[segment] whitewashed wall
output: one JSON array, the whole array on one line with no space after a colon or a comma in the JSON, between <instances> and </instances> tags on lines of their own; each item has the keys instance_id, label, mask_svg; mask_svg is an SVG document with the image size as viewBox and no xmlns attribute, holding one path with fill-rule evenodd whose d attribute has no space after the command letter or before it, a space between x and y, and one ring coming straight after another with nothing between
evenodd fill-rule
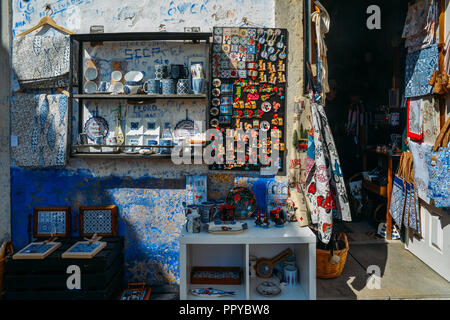
<instances>
[{"instance_id":1,"label":"whitewashed wall","mask_svg":"<svg viewBox=\"0 0 450 320\"><path fill-rule=\"evenodd\" d=\"M37 23L44 13L44 7L48 2L53 10L53 17L56 22L78 33L88 33L90 25L105 25L105 32L142 32L159 31L162 27L169 31L183 31L185 26L198 26L203 31L210 31L214 25L240 25L244 16L250 22L258 25L270 27L274 25L274 0L128 0L13 0L14 25L14 32L20 32L33 24Z\"/></svg>"}]
</instances>

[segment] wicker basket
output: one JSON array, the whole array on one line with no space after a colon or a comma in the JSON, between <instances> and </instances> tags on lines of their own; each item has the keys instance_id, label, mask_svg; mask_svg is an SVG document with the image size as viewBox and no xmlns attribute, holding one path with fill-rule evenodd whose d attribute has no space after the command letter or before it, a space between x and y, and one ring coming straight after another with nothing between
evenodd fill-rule
<instances>
[{"instance_id":1,"label":"wicker basket","mask_svg":"<svg viewBox=\"0 0 450 320\"><path fill-rule=\"evenodd\" d=\"M0 248L0 299L2 298L3 286L4 270L5 262L8 256L12 254L14 252L13 247L11 242L7 241L5 241Z\"/></svg>"},{"instance_id":2,"label":"wicker basket","mask_svg":"<svg viewBox=\"0 0 450 320\"><path fill-rule=\"evenodd\" d=\"M331 254L330 250L316 249L316 274L317 278L325 279L336 278L341 275L345 265L348 251L349 247L347 236L345 233L339 233L337 240L342 240L345 244L345 248L340 250L334 250L332 254L337 255L341 258L337 264L333 264L330 262Z\"/></svg>"}]
</instances>

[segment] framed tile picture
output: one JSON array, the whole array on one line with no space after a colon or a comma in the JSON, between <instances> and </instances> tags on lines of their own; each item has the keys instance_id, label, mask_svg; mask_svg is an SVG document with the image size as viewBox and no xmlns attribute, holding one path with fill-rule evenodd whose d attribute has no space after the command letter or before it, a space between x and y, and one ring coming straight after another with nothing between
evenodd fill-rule
<instances>
[{"instance_id":1,"label":"framed tile picture","mask_svg":"<svg viewBox=\"0 0 450 320\"><path fill-rule=\"evenodd\" d=\"M70 207L34 207L33 226L33 238L47 238L55 236L56 237L70 237L71 215L70 213L71 211Z\"/></svg>"},{"instance_id":2,"label":"framed tile picture","mask_svg":"<svg viewBox=\"0 0 450 320\"><path fill-rule=\"evenodd\" d=\"M79 241L72 246L61 255L62 258L91 259L92 258L105 247L106 247L107 243L98 241L94 242L86 241Z\"/></svg>"},{"instance_id":3,"label":"framed tile picture","mask_svg":"<svg viewBox=\"0 0 450 320\"><path fill-rule=\"evenodd\" d=\"M80 207L79 211L79 216L80 236L90 237L95 234L105 237L109 236L113 237L117 235L117 206L113 205L108 206L86 206Z\"/></svg>"},{"instance_id":4,"label":"framed tile picture","mask_svg":"<svg viewBox=\"0 0 450 320\"><path fill-rule=\"evenodd\" d=\"M12 259L45 259L49 255L56 250L61 246L61 242L35 242L28 245L17 253L13 255Z\"/></svg>"}]
</instances>

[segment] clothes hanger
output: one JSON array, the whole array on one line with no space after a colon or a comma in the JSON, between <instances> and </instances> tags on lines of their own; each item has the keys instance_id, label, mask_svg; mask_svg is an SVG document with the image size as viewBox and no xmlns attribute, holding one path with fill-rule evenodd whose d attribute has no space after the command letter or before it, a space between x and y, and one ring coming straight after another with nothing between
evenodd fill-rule
<instances>
[{"instance_id":1,"label":"clothes hanger","mask_svg":"<svg viewBox=\"0 0 450 320\"><path fill-rule=\"evenodd\" d=\"M41 19L37 25L17 35L17 37L21 37L26 35L44 26L50 26L60 31L70 35L75 33L59 25L50 17L53 12L53 11L48 3L45 7L47 9L44 11L51 11L51 14L45 16Z\"/></svg>"}]
</instances>

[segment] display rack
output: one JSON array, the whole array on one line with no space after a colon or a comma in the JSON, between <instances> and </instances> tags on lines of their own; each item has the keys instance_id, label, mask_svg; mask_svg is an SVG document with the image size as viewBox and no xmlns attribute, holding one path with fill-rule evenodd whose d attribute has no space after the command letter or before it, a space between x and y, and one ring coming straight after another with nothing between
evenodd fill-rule
<instances>
[{"instance_id":1,"label":"display rack","mask_svg":"<svg viewBox=\"0 0 450 320\"><path fill-rule=\"evenodd\" d=\"M249 229L239 235L215 235L204 232L194 234L183 231L180 237L180 300L187 300L210 299L196 296L191 293L192 289L212 287L218 289L235 292L235 296L218 298L222 300L261 300L270 299L293 300L316 300L316 235L307 227L301 228L295 223L288 223L282 228L273 227L265 229L254 226L253 222L248 221ZM299 271L297 284L292 287L282 287L282 293L278 296L269 298L262 296L256 292L256 287L261 281L268 280L249 276L250 269L249 264L251 255L261 258L269 258L288 248L292 248ZM240 266L243 272L242 285L205 285L191 284L190 275L192 268L200 266Z\"/></svg>"},{"instance_id":2,"label":"display rack","mask_svg":"<svg viewBox=\"0 0 450 320\"><path fill-rule=\"evenodd\" d=\"M82 123L84 110L84 100L107 100L112 101L125 100L129 103L136 104L142 104L152 102L158 100L179 99L204 100L206 105L208 105L208 94L172 94L168 95L162 94L155 95L139 94L128 95L124 94L109 94L101 93L89 94L79 93L83 86L84 43L118 42L141 41L182 41L185 43L205 43L207 46L207 54L210 55L210 44L211 33L203 32L150 32L138 33L107 33L85 34L75 34L70 36L70 44L73 49L76 41L78 51L77 53L78 59L77 71L75 71L75 66L74 52L72 49L70 54L69 113L73 114L74 99L78 99L78 132L83 132L83 127ZM71 157L118 159L140 158L151 159L168 159L171 155L157 154L148 155L138 154L90 153L84 153L72 152ZM72 126L70 126L68 144L68 149L73 147L72 136ZM73 82L75 72L77 73L77 83ZM107 145L111 148L122 146ZM210 69L205 65L205 73ZM78 87L78 92L74 92L74 87ZM210 78L206 73L206 79ZM87 145L84 147L91 147L91 145ZM209 61L208 56L205 61Z\"/></svg>"}]
</instances>

